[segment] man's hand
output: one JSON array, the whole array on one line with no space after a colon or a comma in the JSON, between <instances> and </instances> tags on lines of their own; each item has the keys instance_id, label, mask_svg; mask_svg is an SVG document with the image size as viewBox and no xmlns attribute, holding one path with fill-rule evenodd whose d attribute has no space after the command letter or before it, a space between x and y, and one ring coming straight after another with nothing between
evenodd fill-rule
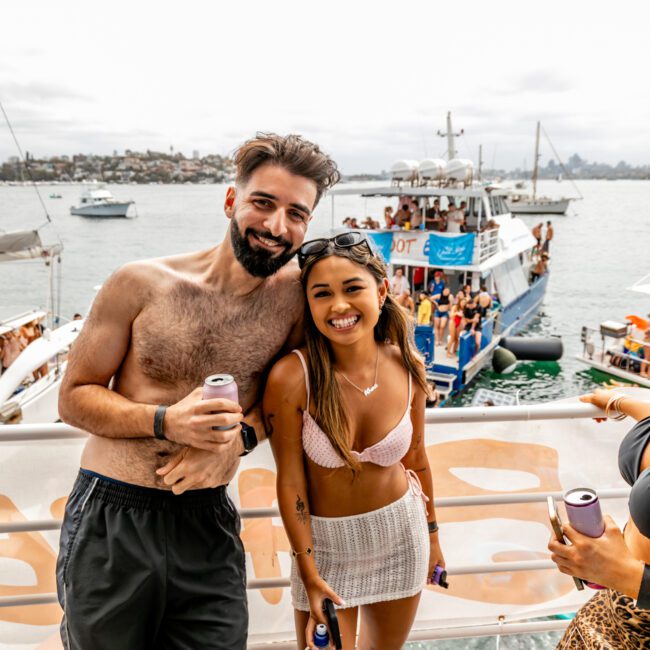
<instances>
[{"instance_id":1,"label":"man's hand","mask_svg":"<svg viewBox=\"0 0 650 650\"><path fill-rule=\"evenodd\" d=\"M605 531L600 538L592 538L581 534L569 524L563 524L563 532L572 545L560 544L554 535L547 546L552 553L551 558L558 566L560 572L611 588L634 598L637 598L643 572L644 564L630 553L621 531L610 516L605 516Z\"/></svg>"},{"instance_id":2,"label":"man's hand","mask_svg":"<svg viewBox=\"0 0 650 650\"><path fill-rule=\"evenodd\" d=\"M228 445L221 445L219 450L215 453L200 449L185 447L171 457L167 464L156 471L157 476L162 476L165 484L172 487L172 492L177 495L191 489L213 488L229 483L238 468L239 456L243 448L241 441L236 440Z\"/></svg>"},{"instance_id":3,"label":"man's hand","mask_svg":"<svg viewBox=\"0 0 650 650\"><path fill-rule=\"evenodd\" d=\"M239 422L243 419L242 410L239 404L226 399L218 399L202 400L202 387L199 387L177 403L168 407L164 421L164 431L167 439L182 445L213 452L221 452L222 446L240 438L240 429ZM233 427L227 429L215 430L214 427Z\"/></svg>"}]
</instances>

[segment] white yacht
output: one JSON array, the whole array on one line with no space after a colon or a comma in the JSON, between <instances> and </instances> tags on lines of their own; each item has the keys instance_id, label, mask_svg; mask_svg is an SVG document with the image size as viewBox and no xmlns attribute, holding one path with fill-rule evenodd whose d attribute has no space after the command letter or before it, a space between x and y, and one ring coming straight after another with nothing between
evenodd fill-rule
<instances>
[{"instance_id":1,"label":"white yacht","mask_svg":"<svg viewBox=\"0 0 650 650\"><path fill-rule=\"evenodd\" d=\"M79 205L71 207L70 212L72 215L76 215L88 217L127 217L130 206L134 205L134 201L119 201L114 198L110 191L103 187L89 187L84 190L80 197Z\"/></svg>"},{"instance_id":2,"label":"white yacht","mask_svg":"<svg viewBox=\"0 0 650 650\"><path fill-rule=\"evenodd\" d=\"M3 424L16 423L58 422L58 396L61 382L67 363L67 352L80 331L84 320L75 320L59 326L57 320L52 314L56 301L52 292L48 301L53 309L49 310L35 309L15 315L0 322L0 336L5 346L11 337L20 338L22 329L26 326L38 333L22 350L0 376L0 431ZM0 263L24 260L43 259L50 270L49 287L53 290L56 284L53 277L56 259L61 255L62 244L44 245L38 231L16 231L0 234ZM26 343L21 340L20 348Z\"/></svg>"},{"instance_id":3,"label":"white yacht","mask_svg":"<svg viewBox=\"0 0 650 650\"><path fill-rule=\"evenodd\" d=\"M532 177L532 195L527 195L520 192L515 192L510 195L507 200L510 211L514 214L557 214L561 215L566 214L570 201L575 199L569 197L553 198L537 196L537 183L539 172L539 161L540 155L539 150L540 132L541 124L537 122L534 159L534 165Z\"/></svg>"}]
</instances>

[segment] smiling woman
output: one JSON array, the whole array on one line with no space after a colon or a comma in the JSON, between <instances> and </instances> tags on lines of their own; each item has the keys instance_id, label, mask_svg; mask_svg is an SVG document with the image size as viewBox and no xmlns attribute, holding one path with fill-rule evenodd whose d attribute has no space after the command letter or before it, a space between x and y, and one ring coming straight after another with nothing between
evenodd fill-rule
<instances>
[{"instance_id":1,"label":"smiling woman","mask_svg":"<svg viewBox=\"0 0 650 650\"><path fill-rule=\"evenodd\" d=\"M357 620L361 617L359 647L401 648L411 627L423 587L438 565L444 566L433 505L433 482L423 442L424 412L427 388L423 364L414 349L408 318L389 293L385 267L361 233L351 232L305 243L300 250L301 281L307 298L305 317L307 346L279 361L270 373L264 399L264 412L276 461L278 502L292 550L292 593L299 647L312 646L315 624L325 621L322 612L323 599L330 598L339 606L338 615L345 650L355 647Z\"/></svg>"}]
</instances>

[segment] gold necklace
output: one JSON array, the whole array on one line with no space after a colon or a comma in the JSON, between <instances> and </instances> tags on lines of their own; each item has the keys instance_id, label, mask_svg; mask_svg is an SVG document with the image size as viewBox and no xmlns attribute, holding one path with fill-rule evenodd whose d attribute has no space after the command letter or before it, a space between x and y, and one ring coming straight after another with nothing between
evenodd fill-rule
<instances>
[{"instance_id":1,"label":"gold necklace","mask_svg":"<svg viewBox=\"0 0 650 650\"><path fill-rule=\"evenodd\" d=\"M371 394L379 387L377 382L378 372L379 350L379 346L377 349L377 355L375 373L374 381L372 385L364 389L361 388L347 377L342 371L338 370L338 373L351 385L360 392L366 397L367 397Z\"/></svg>"}]
</instances>

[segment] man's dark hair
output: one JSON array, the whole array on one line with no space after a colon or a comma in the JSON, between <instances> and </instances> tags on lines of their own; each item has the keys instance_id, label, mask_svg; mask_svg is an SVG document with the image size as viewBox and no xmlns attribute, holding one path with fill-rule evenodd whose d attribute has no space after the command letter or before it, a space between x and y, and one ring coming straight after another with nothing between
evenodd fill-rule
<instances>
[{"instance_id":1,"label":"man's dark hair","mask_svg":"<svg viewBox=\"0 0 650 650\"><path fill-rule=\"evenodd\" d=\"M282 136L272 133L257 132L256 137L243 143L234 154L234 161L236 168L236 184L246 184L255 170L262 165L268 163L282 167L292 174L313 180L317 186L316 205L326 190L334 186L341 179L336 163L315 144L296 134Z\"/></svg>"}]
</instances>

